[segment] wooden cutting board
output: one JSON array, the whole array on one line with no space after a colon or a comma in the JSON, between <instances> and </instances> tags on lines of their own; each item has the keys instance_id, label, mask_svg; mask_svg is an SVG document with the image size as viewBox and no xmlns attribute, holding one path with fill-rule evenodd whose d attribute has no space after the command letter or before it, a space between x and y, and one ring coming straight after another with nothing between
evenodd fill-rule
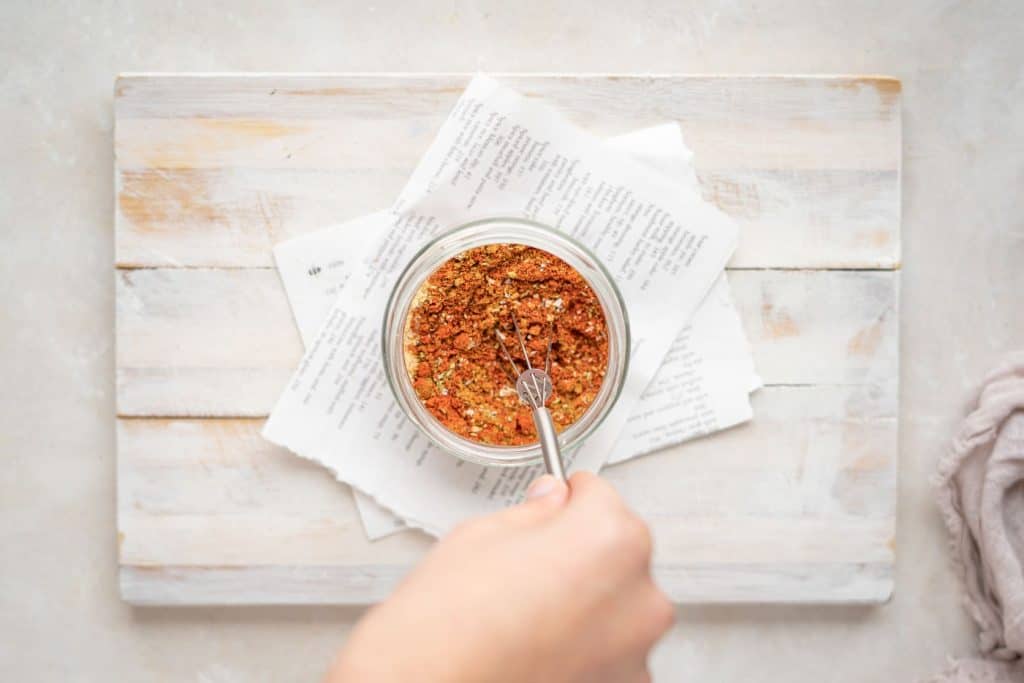
<instances>
[{"instance_id":1,"label":"wooden cutting board","mask_svg":"<svg viewBox=\"0 0 1024 683\"><path fill-rule=\"evenodd\" d=\"M468 80L466 75L126 75L118 79L115 96L118 518L121 595L134 604L366 603L383 598L430 544L427 537L411 530L372 544L364 538L349 491L325 471L261 440L258 429L303 351L270 254L278 241L389 206ZM522 92L551 102L588 129L611 135L670 120L678 121L693 152L704 195L735 218L743 231L729 277L766 386L754 396L755 420L746 425L604 471L654 528L658 579L680 602L882 602L892 594L896 510L900 189L900 83L877 77L512 76L501 78Z\"/></svg>"}]
</instances>

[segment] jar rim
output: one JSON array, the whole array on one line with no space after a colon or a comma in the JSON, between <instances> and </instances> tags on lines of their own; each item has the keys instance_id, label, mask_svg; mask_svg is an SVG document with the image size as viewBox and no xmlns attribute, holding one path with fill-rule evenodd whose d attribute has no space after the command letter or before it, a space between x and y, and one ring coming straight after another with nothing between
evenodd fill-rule
<instances>
[{"instance_id":1,"label":"jar rim","mask_svg":"<svg viewBox=\"0 0 1024 683\"><path fill-rule=\"evenodd\" d=\"M577 447L601 425L616 403L624 385L629 363L631 344L627 311L621 294L610 273L590 249L562 231L530 219L511 217L490 217L462 224L438 234L417 250L400 273L390 293L381 327L381 344L386 378L396 401L405 414L431 442L443 450L467 461L490 466L516 466L540 463L542 459L539 443L511 446L490 445L462 437L441 424L426 408L415 391L405 363L405 325L415 295L429 276L447 260L469 249L490 244L523 244L547 251L566 262L585 279L596 295L604 313L609 345L606 372L597 395L581 417L558 434L563 450L568 452Z\"/></svg>"}]
</instances>

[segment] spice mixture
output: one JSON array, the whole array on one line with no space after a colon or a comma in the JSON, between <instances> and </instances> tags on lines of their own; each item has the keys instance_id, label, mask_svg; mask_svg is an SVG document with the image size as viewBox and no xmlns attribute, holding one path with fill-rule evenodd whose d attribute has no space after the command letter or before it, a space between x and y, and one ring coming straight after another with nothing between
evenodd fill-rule
<instances>
[{"instance_id":1,"label":"spice mixture","mask_svg":"<svg viewBox=\"0 0 1024 683\"><path fill-rule=\"evenodd\" d=\"M466 438L492 445L522 445L537 441L531 411L517 396L511 369L498 344L495 329L505 332L508 349L522 371L526 366L513 327L514 314L534 366L543 368L550 339L553 394L547 405L557 429L563 430L580 418L595 399L607 369L608 337L601 303L584 278L561 259L543 250L519 244L493 244L467 250L450 259L432 273L417 294L405 326L406 364L418 395L430 413L448 429Z\"/></svg>"}]
</instances>

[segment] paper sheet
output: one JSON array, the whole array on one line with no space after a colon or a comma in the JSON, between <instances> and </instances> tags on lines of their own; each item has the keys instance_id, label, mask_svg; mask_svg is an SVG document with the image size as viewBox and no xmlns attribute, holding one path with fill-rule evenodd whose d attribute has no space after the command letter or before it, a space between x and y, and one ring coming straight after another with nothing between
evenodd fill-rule
<instances>
[{"instance_id":1,"label":"paper sheet","mask_svg":"<svg viewBox=\"0 0 1024 683\"><path fill-rule=\"evenodd\" d=\"M674 341L655 377L646 389L628 421L623 434L609 458L608 464L613 464L746 422L753 416L748 394L761 387L761 382L754 369L752 355L728 286L727 277L723 274L696 312L691 322Z\"/></svg>"},{"instance_id":2,"label":"paper sheet","mask_svg":"<svg viewBox=\"0 0 1024 683\"><path fill-rule=\"evenodd\" d=\"M752 417L747 393L759 387L750 350L723 274L695 313L690 325L679 334L629 419L626 430L610 456L610 462L617 462L744 422ZM382 211L276 245L273 253L304 344L310 345L351 272L375 240L390 226L391 213ZM608 143L630 153L633 158L662 172L675 181L697 188L688 150L676 124L664 124L610 139ZM404 522L366 496L354 490L357 506L368 538L376 539L406 528Z\"/></svg>"},{"instance_id":3,"label":"paper sheet","mask_svg":"<svg viewBox=\"0 0 1024 683\"><path fill-rule=\"evenodd\" d=\"M263 429L266 438L329 467L338 478L360 489L413 525L438 535L469 516L485 513L515 502L540 468L489 468L470 465L438 451L404 417L390 395L381 366L379 342L380 315L396 275L420 245L444 229L487 215L523 215L561 228L593 249L616 278L630 313L633 344L630 372L618 403L604 423L572 457L570 468L596 470L606 461L638 399L675 339L721 272L736 242L736 226L689 187L683 188L567 122L548 106L523 98L489 78L476 77L460 99L391 211L392 222L340 292L322 327Z\"/></svg>"}]
</instances>

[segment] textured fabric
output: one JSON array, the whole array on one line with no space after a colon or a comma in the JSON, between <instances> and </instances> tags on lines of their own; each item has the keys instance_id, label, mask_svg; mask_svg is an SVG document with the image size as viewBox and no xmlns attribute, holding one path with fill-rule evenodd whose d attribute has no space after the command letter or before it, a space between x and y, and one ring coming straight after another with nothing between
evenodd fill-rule
<instances>
[{"instance_id":1,"label":"textured fabric","mask_svg":"<svg viewBox=\"0 0 1024 683\"><path fill-rule=\"evenodd\" d=\"M950 533L954 564L964 583L966 609L979 627L979 651L990 660L958 661L945 673L933 681L1024 681L1024 671L1020 658L1024 653L1024 353L1015 353L1008 358L987 377L971 404L969 413L955 438L950 451L940 464L938 476L938 500Z\"/></svg>"},{"instance_id":2,"label":"textured fabric","mask_svg":"<svg viewBox=\"0 0 1024 683\"><path fill-rule=\"evenodd\" d=\"M966 659L951 662L947 670L933 678L928 679L927 683L1021 683L1024 679L1024 660L1008 661L973 659Z\"/></svg>"}]
</instances>

